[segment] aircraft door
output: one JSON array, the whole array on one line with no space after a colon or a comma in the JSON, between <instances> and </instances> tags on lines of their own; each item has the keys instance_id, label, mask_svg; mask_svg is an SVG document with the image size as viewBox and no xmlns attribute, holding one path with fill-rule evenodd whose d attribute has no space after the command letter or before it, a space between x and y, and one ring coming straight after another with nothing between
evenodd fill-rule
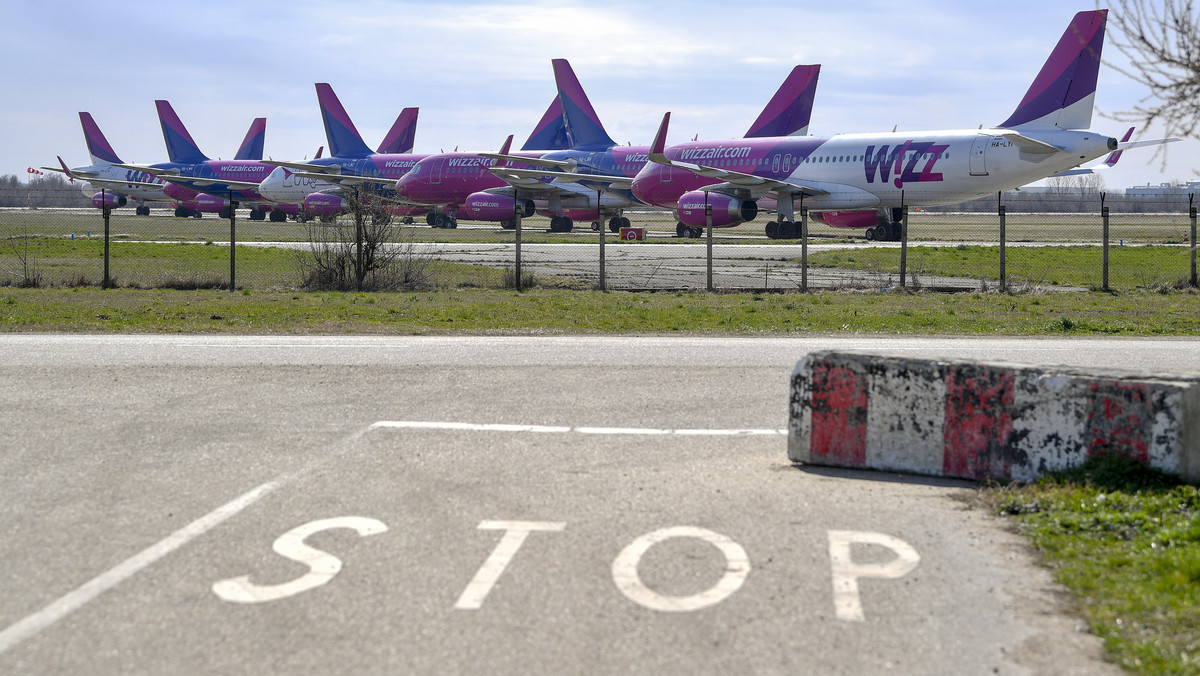
<instances>
[{"instance_id":1,"label":"aircraft door","mask_svg":"<svg viewBox=\"0 0 1200 676\"><path fill-rule=\"evenodd\" d=\"M435 185L440 185L442 181L442 176L443 168L446 163L445 157L432 162L431 171L430 184Z\"/></svg>"},{"instance_id":2,"label":"aircraft door","mask_svg":"<svg viewBox=\"0 0 1200 676\"><path fill-rule=\"evenodd\" d=\"M992 138L988 136L977 136L973 143L970 155L970 175L975 176L984 176L988 175L986 164L986 151L988 146L991 142Z\"/></svg>"}]
</instances>

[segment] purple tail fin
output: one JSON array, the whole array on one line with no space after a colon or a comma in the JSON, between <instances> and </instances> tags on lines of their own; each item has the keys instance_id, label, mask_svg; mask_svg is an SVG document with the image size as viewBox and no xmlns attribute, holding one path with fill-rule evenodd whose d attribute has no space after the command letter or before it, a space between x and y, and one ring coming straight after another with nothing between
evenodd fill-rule
<instances>
[{"instance_id":1,"label":"purple tail fin","mask_svg":"<svg viewBox=\"0 0 1200 676\"><path fill-rule=\"evenodd\" d=\"M265 136L266 118L256 118L252 123L245 137L234 158L236 160L261 160L263 156L265 141Z\"/></svg>"},{"instance_id":2,"label":"purple tail fin","mask_svg":"<svg viewBox=\"0 0 1200 676\"><path fill-rule=\"evenodd\" d=\"M551 102L548 108L529 138L520 150L564 150L572 147L565 123L560 99L556 96Z\"/></svg>"},{"instance_id":3,"label":"purple tail fin","mask_svg":"<svg viewBox=\"0 0 1200 676\"><path fill-rule=\"evenodd\" d=\"M403 109L381 144L377 150L378 154L406 154L412 152L415 144L416 125L418 116L418 108L413 107Z\"/></svg>"},{"instance_id":4,"label":"purple tail fin","mask_svg":"<svg viewBox=\"0 0 1200 676\"><path fill-rule=\"evenodd\" d=\"M209 159L200 150L168 102L164 100L155 100L161 124L170 162L183 164L204 162Z\"/></svg>"},{"instance_id":5,"label":"purple tail fin","mask_svg":"<svg viewBox=\"0 0 1200 676\"><path fill-rule=\"evenodd\" d=\"M1006 128L1045 129L1086 129L1090 127L1104 38L1107 10L1092 10L1077 13L1013 114L998 126Z\"/></svg>"},{"instance_id":6,"label":"purple tail fin","mask_svg":"<svg viewBox=\"0 0 1200 676\"><path fill-rule=\"evenodd\" d=\"M1110 167L1115 166L1120 159L1123 153L1123 150L1117 150L1109 155L1107 159L1102 163ZM1136 128L1131 126L1120 140L1120 143L1127 143L1131 138Z\"/></svg>"},{"instance_id":7,"label":"purple tail fin","mask_svg":"<svg viewBox=\"0 0 1200 676\"><path fill-rule=\"evenodd\" d=\"M791 72L745 135L746 138L806 135L810 121L820 69L820 65L798 65Z\"/></svg>"},{"instance_id":8,"label":"purple tail fin","mask_svg":"<svg viewBox=\"0 0 1200 676\"><path fill-rule=\"evenodd\" d=\"M330 85L323 83L315 84L331 157L366 157L372 154L370 148L365 144Z\"/></svg>"},{"instance_id":9,"label":"purple tail fin","mask_svg":"<svg viewBox=\"0 0 1200 676\"><path fill-rule=\"evenodd\" d=\"M78 112L85 137L85 141L93 164L104 163L121 163L121 159L117 155L102 133L90 114L86 112Z\"/></svg>"},{"instance_id":10,"label":"purple tail fin","mask_svg":"<svg viewBox=\"0 0 1200 676\"><path fill-rule=\"evenodd\" d=\"M566 59L553 59L552 63L568 135L573 144L573 149L584 150L605 150L616 145L604 129L572 69Z\"/></svg>"}]
</instances>

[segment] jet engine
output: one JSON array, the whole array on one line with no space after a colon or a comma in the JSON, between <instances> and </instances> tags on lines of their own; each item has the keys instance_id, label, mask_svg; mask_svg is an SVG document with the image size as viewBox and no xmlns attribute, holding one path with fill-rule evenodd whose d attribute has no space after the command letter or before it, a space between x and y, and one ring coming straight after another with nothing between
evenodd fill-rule
<instances>
[{"instance_id":1,"label":"jet engine","mask_svg":"<svg viewBox=\"0 0 1200 676\"><path fill-rule=\"evenodd\" d=\"M344 200L339 196L320 193L311 193L304 198L304 211L307 216L316 216L335 215L341 213L345 205Z\"/></svg>"},{"instance_id":2,"label":"jet engine","mask_svg":"<svg viewBox=\"0 0 1200 676\"><path fill-rule=\"evenodd\" d=\"M705 203L712 208L712 227L731 227L756 218L758 213L757 201L743 200L723 194L696 190L682 195L678 201L678 213L679 221L686 226L695 227L706 227Z\"/></svg>"},{"instance_id":3,"label":"jet engine","mask_svg":"<svg viewBox=\"0 0 1200 676\"><path fill-rule=\"evenodd\" d=\"M127 203L127 199L125 195L117 194L110 192L95 193L92 197L92 204L94 208L101 209L105 207L111 208L124 207Z\"/></svg>"},{"instance_id":4,"label":"jet engine","mask_svg":"<svg viewBox=\"0 0 1200 676\"><path fill-rule=\"evenodd\" d=\"M881 225L886 226L890 222L885 210L869 210L810 212L810 217L813 221L837 228L853 228L858 229L873 228Z\"/></svg>"},{"instance_id":5,"label":"jet engine","mask_svg":"<svg viewBox=\"0 0 1200 676\"><path fill-rule=\"evenodd\" d=\"M535 212L535 207L533 201L525 199L518 200L509 195L484 192L477 192L468 196L465 202L465 206L469 219L488 221L503 221L513 218L517 208L520 207L522 217L532 216Z\"/></svg>"}]
</instances>

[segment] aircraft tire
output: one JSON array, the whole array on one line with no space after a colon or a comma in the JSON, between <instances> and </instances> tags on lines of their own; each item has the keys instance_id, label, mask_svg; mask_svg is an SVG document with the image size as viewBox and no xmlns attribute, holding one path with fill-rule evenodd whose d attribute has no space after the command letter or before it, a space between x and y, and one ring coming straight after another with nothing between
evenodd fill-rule
<instances>
[{"instance_id":1,"label":"aircraft tire","mask_svg":"<svg viewBox=\"0 0 1200 676\"><path fill-rule=\"evenodd\" d=\"M779 229L780 223L775 221L768 221L765 226L765 234L770 239L779 239Z\"/></svg>"}]
</instances>

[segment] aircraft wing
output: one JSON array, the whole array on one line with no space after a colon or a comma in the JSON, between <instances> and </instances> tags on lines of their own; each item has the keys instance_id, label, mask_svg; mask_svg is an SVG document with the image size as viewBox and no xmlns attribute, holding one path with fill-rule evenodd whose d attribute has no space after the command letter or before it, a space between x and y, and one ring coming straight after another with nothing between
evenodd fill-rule
<instances>
[{"instance_id":1,"label":"aircraft wing","mask_svg":"<svg viewBox=\"0 0 1200 676\"><path fill-rule=\"evenodd\" d=\"M255 190L261 185L257 182L240 181L231 179L186 177L170 174L158 174L159 178L168 182L190 188L197 186L223 185L231 188L251 190Z\"/></svg>"},{"instance_id":2,"label":"aircraft wing","mask_svg":"<svg viewBox=\"0 0 1200 676\"><path fill-rule=\"evenodd\" d=\"M166 169L147 166L115 163L111 166L139 171L162 177L174 175L179 175L178 169Z\"/></svg>"},{"instance_id":3,"label":"aircraft wing","mask_svg":"<svg viewBox=\"0 0 1200 676\"><path fill-rule=\"evenodd\" d=\"M825 189L796 182L769 178L726 169L691 163L671 160L660 154L651 153L650 160L657 163L688 171L699 176L721 180L723 182L699 188L703 190L725 194L743 199L758 199L769 193L811 196L830 194Z\"/></svg>"},{"instance_id":4,"label":"aircraft wing","mask_svg":"<svg viewBox=\"0 0 1200 676\"><path fill-rule=\"evenodd\" d=\"M295 171L294 175L315 180L319 180L337 185L351 185L374 184L390 186L395 185L396 178L375 177L355 175L336 174L299 171Z\"/></svg>"},{"instance_id":5,"label":"aircraft wing","mask_svg":"<svg viewBox=\"0 0 1200 676\"><path fill-rule=\"evenodd\" d=\"M568 172L574 171L577 167L577 163L573 161L565 161L536 158L524 157L501 153L479 153L480 156L503 162L509 162Z\"/></svg>"},{"instance_id":6,"label":"aircraft wing","mask_svg":"<svg viewBox=\"0 0 1200 676\"><path fill-rule=\"evenodd\" d=\"M512 169L504 167L491 167L490 171L515 187L535 189L539 186L549 186L555 183L572 183L590 186L600 186L610 189L631 189L633 179L625 176L574 173L576 172L550 172L534 169ZM544 182L545 178L553 179L550 183Z\"/></svg>"},{"instance_id":7,"label":"aircraft wing","mask_svg":"<svg viewBox=\"0 0 1200 676\"><path fill-rule=\"evenodd\" d=\"M270 160L260 160L261 163L270 165L283 167L296 173L307 172L314 174L333 175L341 174L342 169L339 165L321 165L304 162L290 162Z\"/></svg>"},{"instance_id":8,"label":"aircraft wing","mask_svg":"<svg viewBox=\"0 0 1200 676\"><path fill-rule=\"evenodd\" d=\"M163 185L159 183L132 181L124 180L93 178L84 178L90 184L97 187L119 189L132 187L155 188L161 189ZM80 175L76 174L77 178Z\"/></svg>"}]
</instances>

